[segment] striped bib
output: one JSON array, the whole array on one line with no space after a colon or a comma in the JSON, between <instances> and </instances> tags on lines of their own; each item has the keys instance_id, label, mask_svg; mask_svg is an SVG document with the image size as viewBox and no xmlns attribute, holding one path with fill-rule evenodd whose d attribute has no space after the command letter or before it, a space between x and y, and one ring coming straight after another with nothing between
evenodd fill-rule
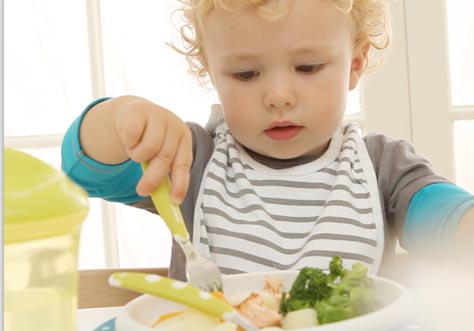
<instances>
[{"instance_id":1,"label":"striped bib","mask_svg":"<svg viewBox=\"0 0 474 331\"><path fill-rule=\"evenodd\" d=\"M354 124L343 124L335 134L326 152L320 157L308 163L283 169L273 169L255 161L231 135L225 123L216 128L215 148L203 177L195 210L194 221L193 243L200 252L217 263L223 273L228 274L246 272L298 269L308 266L326 269L333 255L342 256L346 268L357 261L369 266L369 273L376 274L379 268L384 246L383 218L375 173L364 142L360 136L358 127Z\"/></svg>"}]
</instances>

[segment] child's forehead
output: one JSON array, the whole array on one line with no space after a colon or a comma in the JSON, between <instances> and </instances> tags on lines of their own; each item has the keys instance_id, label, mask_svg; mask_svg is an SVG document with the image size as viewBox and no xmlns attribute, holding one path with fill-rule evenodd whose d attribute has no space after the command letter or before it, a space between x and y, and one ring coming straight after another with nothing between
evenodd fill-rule
<instances>
[{"instance_id":1,"label":"child's forehead","mask_svg":"<svg viewBox=\"0 0 474 331\"><path fill-rule=\"evenodd\" d=\"M339 24L349 23L353 29L354 25L350 11L343 12L336 3L347 1L345 0L250 0L200 0L209 2L207 6L202 6L197 19L200 23L195 27L198 33L205 29L206 22L210 16L224 16L228 19L242 20L239 24L246 24L245 17L250 15L256 17L264 21L277 23L284 20L291 13L300 9L301 16L314 15L314 20L321 20L322 15L327 15L328 8L331 12L330 14L337 18ZM343 16L344 21L340 20Z\"/></svg>"},{"instance_id":2,"label":"child's forehead","mask_svg":"<svg viewBox=\"0 0 474 331\"><path fill-rule=\"evenodd\" d=\"M300 49L320 50L352 48L353 39L350 27L348 16L339 11L333 4L331 0L297 0L299 3L293 3L290 11L278 20L269 20L256 13L254 9L248 6L231 11L217 9L210 12L203 24L202 39L203 47L208 56L218 54L222 55L245 49L251 50L256 53L267 53L273 51L280 53L295 53L297 49L300 55Z\"/></svg>"},{"instance_id":3,"label":"child's forehead","mask_svg":"<svg viewBox=\"0 0 474 331\"><path fill-rule=\"evenodd\" d=\"M262 17L273 20L285 15L296 2L304 5L304 1L300 0L194 0L194 6L200 19L204 19L210 11L214 10L234 12L237 12L244 9L257 11ZM309 0L314 3L331 4L336 7L342 4L351 3L351 0Z\"/></svg>"},{"instance_id":4,"label":"child's forehead","mask_svg":"<svg viewBox=\"0 0 474 331\"><path fill-rule=\"evenodd\" d=\"M224 0L220 1L212 1L214 4L212 8L219 10L231 11L248 10L252 10L257 12L262 17L270 20L274 20L285 15L289 10L293 4L293 0ZM314 0L319 1L321 0Z\"/></svg>"},{"instance_id":5,"label":"child's forehead","mask_svg":"<svg viewBox=\"0 0 474 331\"><path fill-rule=\"evenodd\" d=\"M320 29L328 29L338 30L350 25L352 28L352 20L349 13L344 13L335 5L334 0L273 0L269 1L247 0L224 0L223 2L219 1L212 1L217 3L214 8L210 8L202 21L202 25L197 28L205 34L211 30L224 30L230 26L230 30L239 31L254 28L258 28L260 33L264 33L266 26L271 34L273 29L286 28L294 28L296 24L288 24L289 21L301 21L300 27L304 28L302 32L318 34ZM271 2L276 4L270 7ZM253 30L254 33L258 32Z\"/></svg>"}]
</instances>

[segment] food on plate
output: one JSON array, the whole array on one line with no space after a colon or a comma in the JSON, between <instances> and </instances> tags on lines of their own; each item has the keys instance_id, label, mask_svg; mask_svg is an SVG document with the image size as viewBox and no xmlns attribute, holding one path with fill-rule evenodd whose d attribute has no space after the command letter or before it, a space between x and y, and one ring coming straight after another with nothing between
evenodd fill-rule
<instances>
[{"instance_id":1,"label":"food on plate","mask_svg":"<svg viewBox=\"0 0 474 331\"><path fill-rule=\"evenodd\" d=\"M337 256L330 261L328 274L318 268L306 267L300 270L289 291L283 291L283 281L276 277L266 277L262 291L254 292L249 294L235 293L229 293L225 296L219 291L211 294L232 305L240 314L259 328L266 331L300 329L348 319L369 313L382 307L382 303L376 291L372 281L367 275L368 268L360 263L355 263L351 269L344 269L342 259ZM230 322L225 322L216 318L189 308L182 311L162 315L153 326L157 330L176 331L192 330L199 331L239 331L238 326Z\"/></svg>"},{"instance_id":2,"label":"food on plate","mask_svg":"<svg viewBox=\"0 0 474 331\"><path fill-rule=\"evenodd\" d=\"M286 316L282 321L281 325L282 329L287 330L295 329L304 328L310 327L318 325L317 320L317 314L315 310L311 308L305 308L296 310L286 315Z\"/></svg>"},{"instance_id":3,"label":"food on plate","mask_svg":"<svg viewBox=\"0 0 474 331\"><path fill-rule=\"evenodd\" d=\"M207 331L211 330L215 331L215 328L221 324L221 321L217 318L207 314L197 311L193 309L189 308L176 314L176 315L162 320L158 320L154 325L155 330L178 331L185 331L189 330L198 331ZM235 330L229 329L230 330L234 331Z\"/></svg>"},{"instance_id":4,"label":"food on plate","mask_svg":"<svg viewBox=\"0 0 474 331\"><path fill-rule=\"evenodd\" d=\"M280 324L282 317L278 311L278 305L277 298L272 295L265 295L265 293L259 293L253 292L240 304L236 308L239 313L248 320L254 325L259 328L270 326L277 326Z\"/></svg>"},{"instance_id":5,"label":"food on plate","mask_svg":"<svg viewBox=\"0 0 474 331\"><path fill-rule=\"evenodd\" d=\"M344 269L341 258L337 256L331 260L328 274L316 268L303 268L298 275L288 293L283 293L280 305L280 311L285 316L291 312L306 308L311 308L316 311L318 323L323 324L335 322L362 315L373 311L381 307L382 303L376 291L372 281L367 275L368 268L360 263L353 264L352 269Z\"/></svg>"}]
</instances>

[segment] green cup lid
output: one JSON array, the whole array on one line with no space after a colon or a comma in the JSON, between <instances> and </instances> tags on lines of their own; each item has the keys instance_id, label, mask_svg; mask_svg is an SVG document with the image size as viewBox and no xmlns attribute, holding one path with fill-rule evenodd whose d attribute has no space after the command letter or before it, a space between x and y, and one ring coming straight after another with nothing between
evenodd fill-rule
<instances>
[{"instance_id":1,"label":"green cup lid","mask_svg":"<svg viewBox=\"0 0 474 331\"><path fill-rule=\"evenodd\" d=\"M86 192L68 178L65 174L46 163L26 153L5 147L4 153L4 238L6 243L36 239L65 234L72 233L78 230L88 211L88 201Z\"/></svg>"}]
</instances>

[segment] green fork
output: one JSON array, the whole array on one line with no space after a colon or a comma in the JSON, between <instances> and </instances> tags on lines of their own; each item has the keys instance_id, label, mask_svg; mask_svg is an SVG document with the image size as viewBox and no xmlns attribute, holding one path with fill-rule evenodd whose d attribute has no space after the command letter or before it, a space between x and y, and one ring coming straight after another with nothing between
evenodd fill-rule
<instances>
[{"instance_id":1,"label":"green fork","mask_svg":"<svg viewBox=\"0 0 474 331\"><path fill-rule=\"evenodd\" d=\"M165 222L171 233L173 238L180 246L186 257L186 278L192 284L208 292L215 290L222 291L223 285L221 273L216 264L207 258L201 255L193 246L179 207L171 202L170 197L170 181L167 175L155 190L151 194L151 198L159 214ZM141 167L146 170L149 164L144 162Z\"/></svg>"}]
</instances>

